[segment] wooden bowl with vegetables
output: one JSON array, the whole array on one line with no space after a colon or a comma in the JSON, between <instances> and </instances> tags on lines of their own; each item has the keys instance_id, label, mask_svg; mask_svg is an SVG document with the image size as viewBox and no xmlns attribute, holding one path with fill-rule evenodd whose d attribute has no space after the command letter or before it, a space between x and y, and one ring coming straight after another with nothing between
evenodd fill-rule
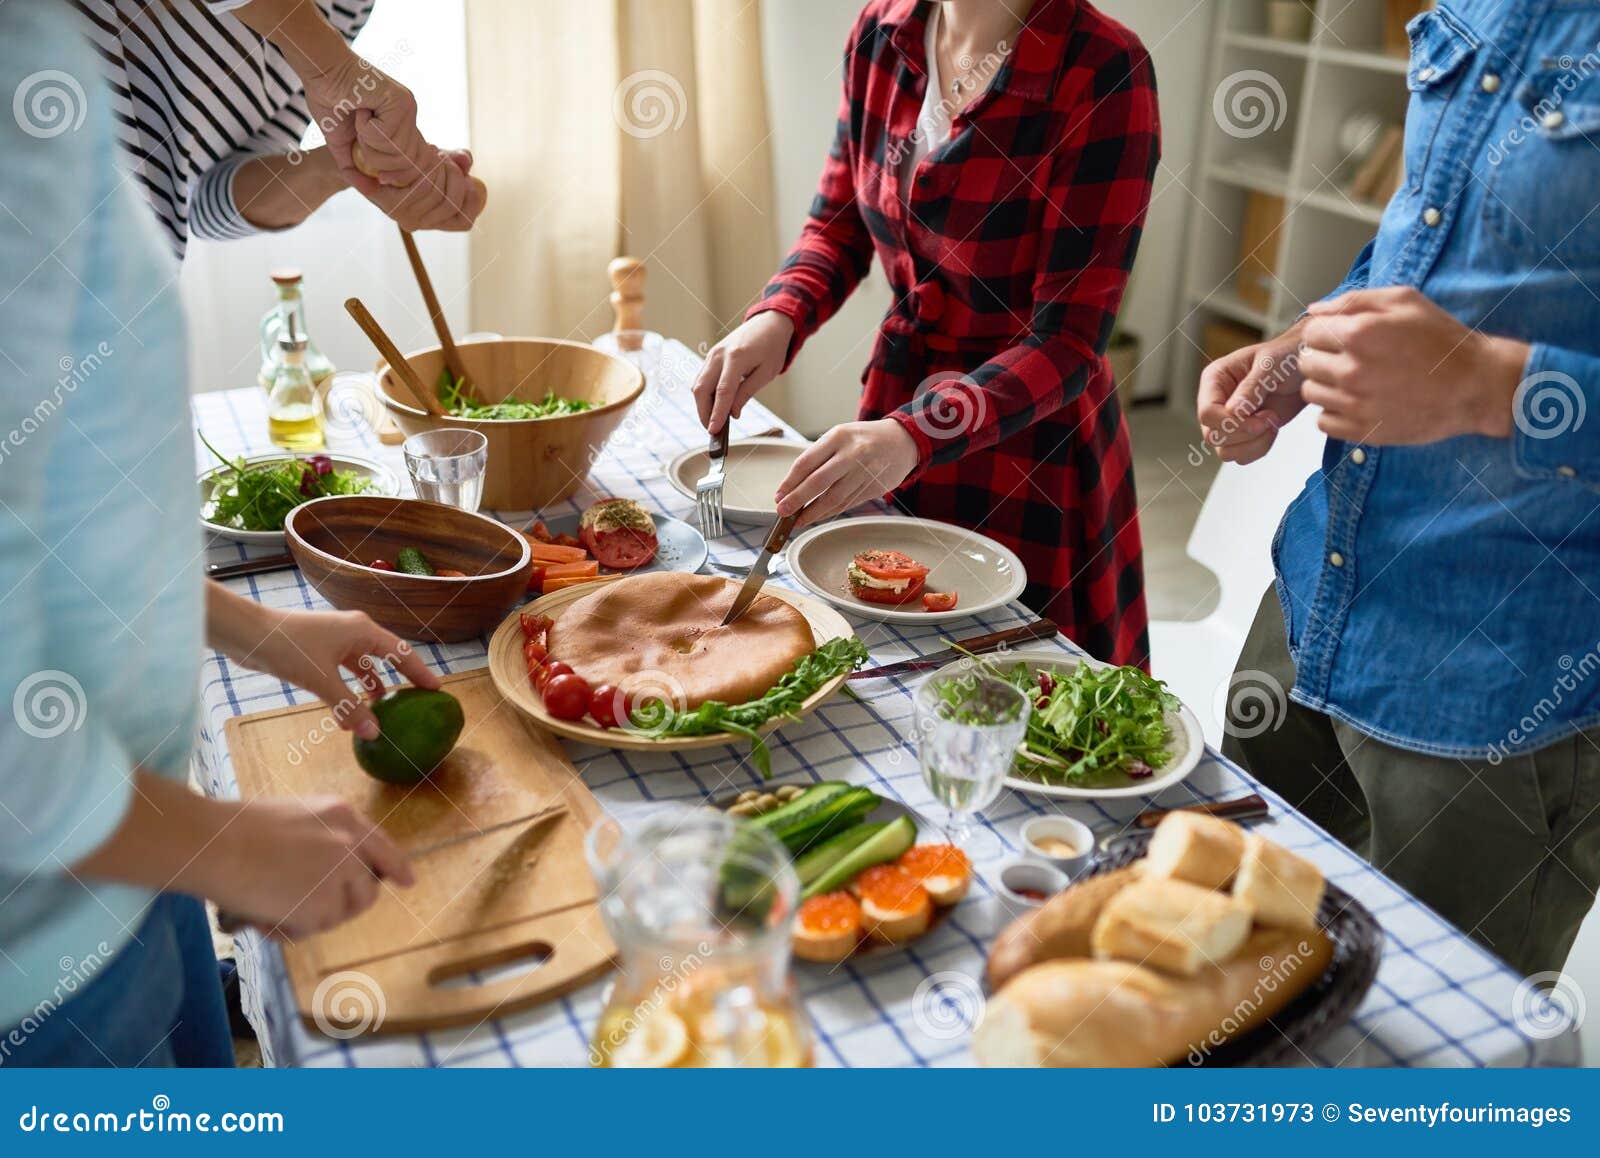
<instances>
[{"instance_id":1,"label":"wooden bowl with vegetables","mask_svg":"<svg viewBox=\"0 0 1600 1158\"><path fill-rule=\"evenodd\" d=\"M365 495L327 497L297 506L285 520L285 536L289 550L311 587L338 609L364 611L378 623L406 639L428 642L453 642L477 637L489 631L523 597L531 568L531 550L524 536L488 517L448 506L414 500Z\"/></svg>"},{"instance_id":2,"label":"wooden bowl with vegetables","mask_svg":"<svg viewBox=\"0 0 1600 1158\"><path fill-rule=\"evenodd\" d=\"M465 392L451 379L441 347L428 347L405 356L426 387L437 390L447 414L433 417L418 407L408 388L385 362L377 366L379 398L406 435L442 428L464 428L480 431L489 441L482 505L492 509L535 510L571 496L629 408L644 390L644 377L636 366L582 343L536 338L505 338L460 344L458 350L469 380Z\"/></svg>"}]
</instances>

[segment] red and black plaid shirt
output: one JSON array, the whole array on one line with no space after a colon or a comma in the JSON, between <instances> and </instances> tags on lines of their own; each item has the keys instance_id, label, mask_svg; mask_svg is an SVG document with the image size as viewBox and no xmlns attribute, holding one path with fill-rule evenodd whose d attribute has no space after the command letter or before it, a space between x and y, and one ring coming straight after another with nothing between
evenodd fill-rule
<instances>
[{"instance_id":1,"label":"red and black plaid shirt","mask_svg":"<svg viewBox=\"0 0 1600 1158\"><path fill-rule=\"evenodd\" d=\"M975 528L1017 551L1029 573L1024 600L1097 658L1144 664L1148 655L1140 541L1128 438L1105 354L1147 210L1160 149L1155 76L1137 37L1081 0L1037 0L987 89L953 120L950 139L917 167L908 203L902 185L902 161L911 151L926 84L925 39L930 0L873 0L860 15L847 46L839 127L806 228L752 313L776 309L793 319L797 332L790 354L838 309L878 255L895 295L864 373L860 416L900 421L920 446L922 464L892 498L911 513Z\"/></svg>"}]
</instances>

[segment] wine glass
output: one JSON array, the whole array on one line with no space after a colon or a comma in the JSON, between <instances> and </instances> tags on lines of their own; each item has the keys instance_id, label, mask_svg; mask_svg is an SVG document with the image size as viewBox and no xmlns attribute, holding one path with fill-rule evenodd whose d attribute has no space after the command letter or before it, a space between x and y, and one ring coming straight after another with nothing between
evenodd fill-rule
<instances>
[{"instance_id":1,"label":"wine glass","mask_svg":"<svg viewBox=\"0 0 1600 1158\"><path fill-rule=\"evenodd\" d=\"M970 661L963 661L930 675L917 690L914 701L920 766L928 790L949 812L948 831L950 842L971 852L974 814L989 805L998 795L1024 735L1032 705L1027 694L1003 680L974 669Z\"/></svg>"}]
</instances>

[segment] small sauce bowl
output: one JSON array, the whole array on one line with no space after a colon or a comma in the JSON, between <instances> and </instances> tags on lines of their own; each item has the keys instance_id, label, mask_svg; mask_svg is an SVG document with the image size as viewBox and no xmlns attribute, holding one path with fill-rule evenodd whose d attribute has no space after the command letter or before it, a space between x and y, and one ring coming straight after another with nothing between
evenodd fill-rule
<instances>
[{"instance_id":1,"label":"small sauce bowl","mask_svg":"<svg viewBox=\"0 0 1600 1158\"><path fill-rule=\"evenodd\" d=\"M1070 879L1065 872L1051 864L1031 857L1015 857L1003 863L996 877L996 894L1013 916L1018 916L1043 904L1070 884Z\"/></svg>"},{"instance_id":2,"label":"small sauce bowl","mask_svg":"<svg viewBox=\"0 0 1600 1158\"><path fill-rule=\"evenodd\" d=\"M1024 850L1027 855L1046 862L1073 877L1088 863L1094 852L1095 841L1093 832L1082 822L1062 814L1052 814L1032 818L1022 825L1021 834Z\"/></svg>"}]
</instances>

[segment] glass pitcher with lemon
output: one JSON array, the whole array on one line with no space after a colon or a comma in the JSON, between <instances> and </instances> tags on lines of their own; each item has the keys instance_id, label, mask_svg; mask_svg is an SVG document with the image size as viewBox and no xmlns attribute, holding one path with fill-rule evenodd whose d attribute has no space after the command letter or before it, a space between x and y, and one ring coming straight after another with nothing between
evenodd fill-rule
<instances>
[{"instance_id":1,"label":"glass pitcher with lemon","mask_svg":"<svg viewBox=\"0 0 1600 1158\"><path fill-rule=\"evenodd\" d=\"M601 914L619 952L620 971L608 995L591 1048L591 1064L602 1067L790 1067L811 1065L812 1049L809 1027L789 976L791 926L799 885L786 850L769 832L708 811L655 818L627 834L615 820L602 820L588 835L585 849L602 894Z\"/></svg>"}]
</instances>

